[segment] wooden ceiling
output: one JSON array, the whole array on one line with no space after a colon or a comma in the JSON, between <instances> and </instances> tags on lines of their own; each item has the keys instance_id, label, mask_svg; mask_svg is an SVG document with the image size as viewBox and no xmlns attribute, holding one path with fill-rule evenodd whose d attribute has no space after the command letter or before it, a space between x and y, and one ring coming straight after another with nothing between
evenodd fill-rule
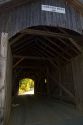
<instances>
[{"instance_id":1,"label":"wooden ceiling","mask_svg":"<svg viewBox=\"0 0 83 125\"><path fill-rule=\"evenodd\" d=\"M10 40L10 44L12 49L12 53L14 58L14 66L13 68L17 66L19 63L25 66L27 66L27 62L28 63L30 64L34 62L37 65L41 64L42 61L43 63L44 64L49 62L52 63L56 63L56 65L61 64L59 63L64 64L70 62L70 60L74 57L78 55L82 52L82 46L80 46L80 43L83 38L81 35L73 31L72 31L58 27L54 28L56 27L40 26L36 26L38 27L33 27L29 29L27 29L17 34L13 37ZM26 61L27 59L28 61L28 62Z\"/></svg>"}]
</instances>

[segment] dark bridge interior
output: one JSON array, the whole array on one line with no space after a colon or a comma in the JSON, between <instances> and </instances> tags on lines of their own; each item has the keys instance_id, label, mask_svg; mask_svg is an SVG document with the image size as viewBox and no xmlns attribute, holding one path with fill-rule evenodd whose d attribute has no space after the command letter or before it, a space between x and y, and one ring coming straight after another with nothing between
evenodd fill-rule
<instances>
[{"instance_id":1,"label":"dark bridge interior","mask_svg":"<svg viewBox=\"0 0 83 125\"><path fill-rule=\"evenodd\" d=\"M10 39L10 43L12 51L13 57L13 70L15 82L13 85L14 86L13 95L14 95L17 93L18 89L18 81L23 78L28 77L29 77L35 80L35 93L36 95L40 93L40 95L43 95L44 91L46 91L46 95L50 95L51 96L53 95L59 98L59 97L64 95L66 94L71 96L72 98L74 95L74 86L71 82L69 85L66 86L71 90L66 90L65 85L63 87L59 77L59 72L61 69L63 67L69 63L70 63L71 60L82 52L81 43L81 35L73 31L66 29L65 29L58 27L38 26L34 27L32 27L28 29L26 29L21 32L20 32ZM47 79L47 83L45 86L45 79ZM67 97L66 100L69 100Z\"/></svg>"},{"instance_id":2,"label":"dark bridge interior","mask_svg":"<svg viewBox=\"0 0 83 125\"><path fill-rule=\"evenodd\" d=\"M76 107L72 107L68 105L65 105L68 104L72 104L72 106L76 106L76 96L72 73L72 60L80 54L82 53L82 37L80 34L70 30L58 27L38 26L34 27L32 27L24 30L20 32L14 36L9 41L11 46L13 58L13 72L12 99L12 103L13 103L17 104L12 111L12 114L10 120L10 125L27 125L28 122L31 125L41 124L56 125L60 125L60 124L57 123L64 119L71 119L72 122L71 125L73 125L73 121L77 123L79 123L78 119L79 115L74 109ZM20 80L27 77L33 79L35 82L35 95L32 97L28 96L24 97L18 97L19 80ZM68 121L64 123L61 122L61 125L66 125ZM54 102L57 101L55 100L60 101L60 103L58 103ZM63 105L61 102L65 102L67 103ZM75 120L72 120L73 116ZM45 84L45 80L47 81Z\"/></svg>"}]
</instances>

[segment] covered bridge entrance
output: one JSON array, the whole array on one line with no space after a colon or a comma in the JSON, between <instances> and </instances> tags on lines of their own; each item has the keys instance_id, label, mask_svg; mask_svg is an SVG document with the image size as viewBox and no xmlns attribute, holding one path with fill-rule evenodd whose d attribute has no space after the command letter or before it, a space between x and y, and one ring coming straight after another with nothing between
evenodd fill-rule
<instances>
[{"instance_id":1,"label":"covered bridge entrance","mask_svg":"<svg viewBox=\"0 0 83 125\"><path fill-rule=\"evenodd\" d=\"M83 38L82 31L83 25L82 21L83 19L80 13L77 12L67 1L63 0L58 0L46 1L40 0L42 1L35 1L27 2L17 6L14 6L13 11L10 11L11 7L7 8L6 11L1 12L1 18L0 16L1 24L1 30L0 28L1 36L1 41L0 48L1 46L0 65L1 71L0 84L0 106L1 114L0 119L1 125L17 125L28 125L26 124L33 125L47 124L50 125L65 125L69 123L69 125L77 124L78 125L83 125L83 114L82 116L83 108L83 50L83 42L82 44ZM34 82L34 95L20 96L18 94L20 81L25 78L31 78ZM54 9L49 11L48 12L48 8ZM9 5L12 5L11 1ZM59 8L56 10L55 12L55 8ZM5 20L3 19L5 14ZM4 6L1 7L4 8Z\"/></svg>"}]
</instances>

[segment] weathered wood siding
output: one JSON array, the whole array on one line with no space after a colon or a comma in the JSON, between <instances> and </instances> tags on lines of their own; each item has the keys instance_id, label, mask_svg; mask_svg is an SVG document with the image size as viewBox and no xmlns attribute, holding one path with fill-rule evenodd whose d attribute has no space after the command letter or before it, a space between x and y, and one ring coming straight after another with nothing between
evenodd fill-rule
<instances>
[{"instance_id":1,"label":"weathered wood siding","mask_svg":"<svg viewBox=\"0 0 83 125\"><path fill-rule=\"evenodd\" d=\"M81 55L77 57L72 60L72 67L73 71L72 69L73 73L72 71L73 75L73 79L75 88L75 94L77 98L76 100L78 104L78 108L82 109L80 110L83 111L83 54L81 54Z\"/></svg>"},{"instance_id":2,"label":"weathered wood siding","mask_svg":"<svg viewBox=\"0 0 83 125\"><path fill-rule=\"evenodd\" d=\"M5 106L4 110L5 108L4 113L5 111L4 116L5 114L4 118L5 120L4 121L5 123L4 124L6 125L8 122L10 116L11 110L12 96L12 55L11 50L9 44L8 46L8 50L7 57L6 68L7 66L6 71L6 78L5 82L6 80L5 89Z\"/></svg>"},{"instance_id":3,"label":"weathered wood siding","mask_svg":"<svg viewBox=\"0 0 83 125\"><path fill-rule=\"evenodd\" d=\"M40 1L36 1L28 3L25 5L20 6L9 10L7 11L3 11L3 13L0 13L0 32L4 31L9 33L9 37L15 34L21 30L27 27L35 26L40 25L56 26L60 26L61 27L66 28L82 33L82 29L83 25L81 16L80 15L77 11L73 10L75 9L69 5L64 1L66 0L38 0ZM64 14L57 13L53 12L46 12L41 10L41 5L49 5L54 6L61 7L66 9L66 13Z\"/></svg>"},{"instance_id":4,"label":"weathered wood siding","mask_svg":"<svg viewBox=\"0 0 83 125\"><path fill-rule=\"evenodd\" d=\"M0 125L3 125L4 113L5 109L4 111L5 107L5 98L6 92L5 94L6 90L5 92L6 84L5 86L6 82L6 68L7 64L6 66L7 56L7 51L8 39L8 35L9 34L5 33L6 34L2 33L1 38L0 45L1 43L0 54L0 67L1 65L0 70Z\"/></svg>"},{"instance_id":5,"label":"weathered wood siding","mask_svg":"<svg viewBox=\"0 0 83 125\"><path fill-rule=\"evenodd\" d=\"M1 44L0 59L0 125L4 125L3 124L3 120L5 122L4 124L8 124L6 123L8 122L11 109L11 102L12 98L11 100L12 93L11 95L12 91L12 58L10 46L8 44L8 35L9 34L5 33L6 34L2 33L1 40Z\"/></svg>"}]
</instances>

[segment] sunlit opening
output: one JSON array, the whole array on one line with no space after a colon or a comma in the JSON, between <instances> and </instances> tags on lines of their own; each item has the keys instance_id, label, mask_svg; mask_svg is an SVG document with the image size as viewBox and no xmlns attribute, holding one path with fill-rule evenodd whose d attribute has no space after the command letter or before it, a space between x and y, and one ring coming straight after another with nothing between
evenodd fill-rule
<instances>
[{"instance_id":1,"label":"sunlit opening","mask_svg":"<svg viewBox=\"0 0 83 125\"><path fill-rule=\"evenodd\" d=\"M25 78L19 81L19 86L18 95L34 95L34 81L33 80L28 78Z\"/></svg>"}]
</instances>

